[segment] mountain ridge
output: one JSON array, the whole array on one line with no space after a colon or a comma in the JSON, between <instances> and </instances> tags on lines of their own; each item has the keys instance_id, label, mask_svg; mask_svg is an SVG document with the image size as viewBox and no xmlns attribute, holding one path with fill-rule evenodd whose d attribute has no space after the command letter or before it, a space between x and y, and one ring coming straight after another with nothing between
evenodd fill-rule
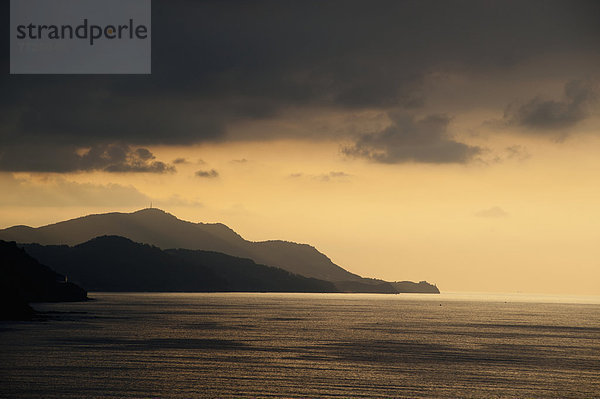
<instances>
[{"instance_id":1,"label":"mountain ridge","mask_svg":"<svg viewBox=\"0 0 600 399\"><path fill-rule=\"evenodd\" d=\"M0 230L0 239L12 240L22 243L37 243L47 245L75 245L103 235L116 235L126 237L136 242L151 244L163 249L178 248L208 250L251 259L258 263L282 268L296 274L332 281L339 280L360 280L361 277L336 265L325 255L312 246L283 240L254 241L246 240L232 229L221 223L196 223L182 220L167 212L154 208L148 208L129 213L114 212L88 215L35 228L27 226L15 226Z\"/></svg>"},{"instance_id":2,"label":"mountain ridge","mask_svg":"<svg viewBox=\"0 0 600 399\"><path fill-rule=\"evenodd\" d=\"M125 237L137 243L150 244L164 250L176 248L194 250L213 251L236 257L250 259L259 264L280 268L294 274L316 279L335 282L339 290L346 292L372 292L391 293L404 292L404 286L410 292L440 293L435 286L426 287L416 283L412 286L400 285L376 279L364 278L333 263L331 259L311 245L281 240L249 241L223 223L198 223L182 220L167 212L156 208L146 208L130 213L114 212L88 215L35 228L21 225L0 230L0 239L15 241L22 243L35 243L43 245L76 245L101 236L118 236Z\"/></svg>"},{"instance_id":3,"label":"mountain ridge","mask_svg":"<svg viewBox=\"0 0 600 399\"><path fill-rule=\"evenodd\" d=\"M163 250L153 245L137 243L127 238L116 236L102 236L74 246L60 245L20 244L27 253L64 274L92 291L123 292L314 292L339 292L334 284L330 282L293 274L282 269L258 264L249 259L235 257L217 252L210 251L179 249Z\"/></svg>"}]
</instances>

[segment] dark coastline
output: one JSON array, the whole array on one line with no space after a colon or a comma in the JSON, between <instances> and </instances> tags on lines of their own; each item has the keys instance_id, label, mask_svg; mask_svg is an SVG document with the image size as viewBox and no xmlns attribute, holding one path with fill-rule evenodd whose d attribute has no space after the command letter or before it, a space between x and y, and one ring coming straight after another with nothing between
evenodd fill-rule
<instances>
[{"instance_id":1,"label":"dark coastline","mask_svg":"<svg viewBox=\"0 0 600 399\"><path fill-rule=\"evenodd\" d=\"M29 303L48 302L68 302L88 300L87 293L83 288L67 280L65 276L40 263L17 246L15 242L0 241L0 273L1 277L0 288L0 320L30 320L37 314Z\"/></svg>"}]
</instances>

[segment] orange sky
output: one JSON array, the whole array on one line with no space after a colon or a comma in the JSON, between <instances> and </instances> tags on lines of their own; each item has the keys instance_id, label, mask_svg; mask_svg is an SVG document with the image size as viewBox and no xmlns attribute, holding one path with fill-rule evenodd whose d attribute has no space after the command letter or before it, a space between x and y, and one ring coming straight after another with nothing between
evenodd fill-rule
<instances>
[{"instance_id":1,"label":"orange sky","mask_svg":"<svg viewBox=\"0 0 600 399\"><path fill-rule=\"evenodd\" d=\"M392 280L426 280L436 283L445 291L479 291L590 294L599 294L600 224L600 160L597 156L600 140L593 136L582 136L560 143L539 139L521 140L522 155L511 158L505 153L503 140L487 141L490 151L488 163L481 162L467 165L426 165L418 164L384 165L348 158L340 153L340 142L316 142L295 140L152 148L158 159L186 158L186 163L177 164L177 172L163 175L95 172L56 175L21 173L3 177L3 184L12 186L0 209L2 228L17 224L40 225L90 213L133 210L153 205L186 220L202 222L223 222L250 240L281 239L312 244L341 266L361 275ZM218 177L197 177L195 171L218 170ZM109 197L100 202L94 196Z\"/></svg>"}]
</instances>

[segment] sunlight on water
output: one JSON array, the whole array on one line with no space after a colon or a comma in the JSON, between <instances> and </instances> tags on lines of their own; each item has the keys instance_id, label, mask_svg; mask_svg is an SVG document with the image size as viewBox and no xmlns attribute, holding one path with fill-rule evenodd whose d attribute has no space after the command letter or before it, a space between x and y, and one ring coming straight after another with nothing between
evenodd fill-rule
<instances>
[{"instance_id":1,"label":"sunlight on water","mask_svg":"<svg viewBox=\"0 0 600 399\"><path fill-rule=\"evenodd\" d=\"M387 301L391 300L406 301L431 301L435 302L456 301L488 302L537 303L591 304L600 304L600 296L582 295L513 293L456 292L444 292L440 294L422 294L406 293L395 295L343 293L325 293L321 294L311 293L270 293L266 294L244 293L224 293L220 294L208 293L136 293L127 295L150 296L183 297L222 295L232 297L246 297L249 295L267 295L272 297L291 298L316 298L320 297L324 299L342 298L348 300L380 300Z\"/></svg>"},{"instance_id":2,"label":"sunlight on water","mask_svg":"<svg viewBox=\"0 0 600 399\"><path fill-rule=\"evenodd\" d=\"M443 300L473 301L494 302L516 302L539 303L592 304L600 304L600 296L591 296L546 294L512 293L489 293L467 292L447 292L436 296ZM428 298L435 301L437 298Z\"/></svg>"},{"instance_id":3,"label":"sunlight on water","mask_svg":"<svg viewBox=\"0 0 600 399\"><path fill-rule=\"evenodd\" d=\"M39 310L49 312L46 319L27 323L5 323L0 325L1 374L0 398L80 398L84 397L145 398L150 397L183 398L293 397L304 398L474 397L585 398L597 397L600 390L600 306L595 298L459 293L435 295L276 294L123 294L93 293L94 302L35 305Z\"/></svg>"}]
</instances>

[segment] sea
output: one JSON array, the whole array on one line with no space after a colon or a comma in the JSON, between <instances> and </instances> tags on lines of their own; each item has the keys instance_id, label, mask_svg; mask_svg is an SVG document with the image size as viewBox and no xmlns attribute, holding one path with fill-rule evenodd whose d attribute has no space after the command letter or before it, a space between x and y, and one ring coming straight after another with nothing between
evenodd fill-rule
<instances>
[{"instance_id":1,"label":"sea","mask_svg":"<svg viewBox=\"0 0 600 399\"><path fill-rule=\"evenodd\" d=\"M510 294L445 293L441 295L217 293L90 293L91 302L39 304L33 305L42 315L32 322L0 322L0 398L600 398L600 297L576 297Z\"/></svg>"}]
</instances>

